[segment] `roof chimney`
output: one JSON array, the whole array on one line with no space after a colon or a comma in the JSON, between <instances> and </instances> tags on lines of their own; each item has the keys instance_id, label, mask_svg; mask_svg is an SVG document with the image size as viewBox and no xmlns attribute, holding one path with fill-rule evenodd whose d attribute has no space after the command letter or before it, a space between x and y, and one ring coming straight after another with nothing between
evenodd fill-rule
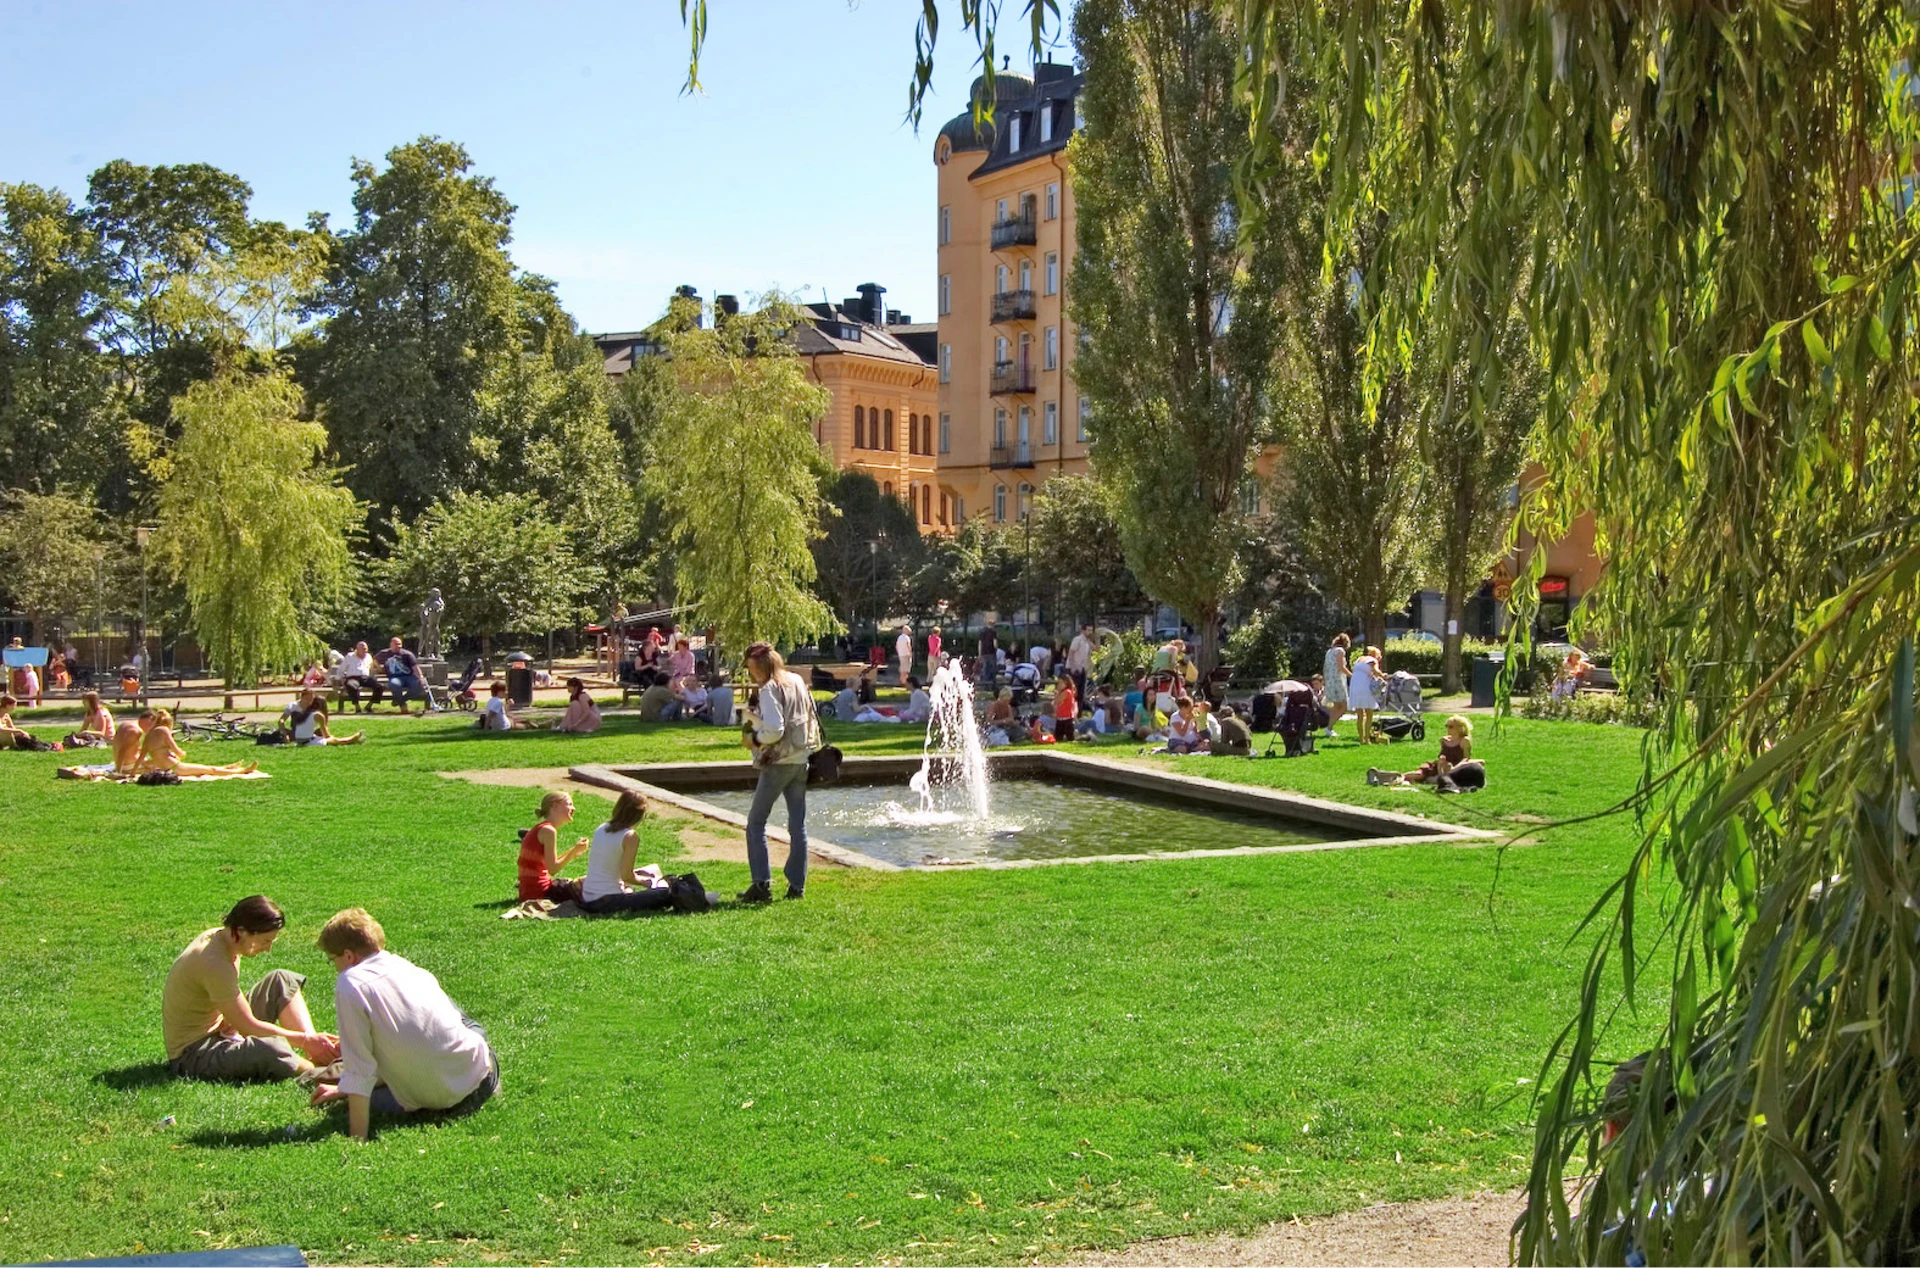
<instances>
[{"instance_id":1,"label":"roof chimney","mask_svg":"<svg viewBox=\"0 0 1920 1276\"><path fill-rule=\"evenodd\" d=\"M861 296L861 310L858 317L868 323L878 326L883 325L885 320L884 306L881 298L886 290L875 283L865 283L858 286L856 290Z\"/></svg>"},{"instance_id":2,"label":"roof chimney","mask_svg":"<svg viewBox=\"0 0 1920 1276\"><path fill-rule=\"evenodd\" d=\"M715 300L716 311L727 316L737 316L739 312L739 304L737 296L732 294L718 294Z\"/></svg>"}]
</instances>

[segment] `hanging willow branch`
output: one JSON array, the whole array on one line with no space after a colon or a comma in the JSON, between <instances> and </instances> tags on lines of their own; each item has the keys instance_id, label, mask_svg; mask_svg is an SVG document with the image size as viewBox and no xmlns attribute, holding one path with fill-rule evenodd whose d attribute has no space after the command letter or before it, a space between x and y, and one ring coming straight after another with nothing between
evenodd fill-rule
<instances>
[{"instance_id":1,"label":"hanging willow branch","mask_svg":"<svg viewBox=\"0 0 1920 1276\"><path fill-rule=\"evenodd\" d=\"M1555 379L1536 447L1552 478L1521 516L1550 537L1578 510L1594 510L1607 570L1585 619L1610 636L1624 687L1661 705L1637 802L1645 840L1588 921L1596 937L1577 1016L1554 1046L1541 1102L1529 1207L1515 1237L1523 1261L1619 1262L1632 1247L1656 1262L1903 1262L1916 1255L1920 1194L1920 865L1916 865L1913 639L1920 622L1920 499L1915 495L1914 219L1911 215L1913 16L1896 3L1541 4L1510 0L1306 6L1239 0L1254 120L1268 120L1306 67L1324 125L1316 155L1334 174L1333 243L1363 218L1386 218L1396 245L1369 286L1387 346L1434 342L1491 376L1497 334L1464 301L1525 275L1528 318ZM1618 1101L1625 1132L1605 1142L1598 1094L1614 1059L1650 1044L1643 1077ZM1665 1017L1650 1043L1609 1025L1621 997ZM1256 125L1241 184L1256 189L1274 142ZM1657 986L1641 967L1659 936L1668 936ZM1591 1174L1584 1197L1570 1203L1561 1183L1583 1167ZM1669 900L1648 935L1648 899Z\"/></svg>"}]
</instances>

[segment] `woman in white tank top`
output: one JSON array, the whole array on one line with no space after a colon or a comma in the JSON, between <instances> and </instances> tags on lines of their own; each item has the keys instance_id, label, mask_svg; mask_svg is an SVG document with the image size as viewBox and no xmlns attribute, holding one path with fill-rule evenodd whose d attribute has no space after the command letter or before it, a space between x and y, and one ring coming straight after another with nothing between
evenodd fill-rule
<instances>
[{"instance_id":1,"label":"woman in white tank top","mask_svg":"<svg viewBox=\"0 0 1920 1276\"><path fill-rule=\"evenodd\" d=\"M645 801L637 792L623 791L617 800L611 818L592 833L588 855L588 870L583 880L581 908L586 912L599 913L658 910L670 906L671 892L665 887L649 888L636 876L637 826L645 812Z\"/></svg>"}]
</instances>

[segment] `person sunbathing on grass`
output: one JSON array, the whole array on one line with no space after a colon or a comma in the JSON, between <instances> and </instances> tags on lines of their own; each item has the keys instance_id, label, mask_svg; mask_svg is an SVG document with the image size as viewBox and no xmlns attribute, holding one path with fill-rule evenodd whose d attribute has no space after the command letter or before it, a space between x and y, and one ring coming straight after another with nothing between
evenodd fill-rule
<instances>
[{"instance_id":1,"label":"person sunbathing on grass","mask_svg":"<svg viewBox=\"0 0 1920 1276\"><path fill-rule=\"evenodd\" d=\"M55 746L43 746L27 731L14 725L10 714L18 706L18 701L12 694L0 694L0 748L32 749L51 748Z\"/></svg>"},{"instance_id":2,"label":"person sunbathing on grass","mask_svg":"<svg viewBox=\"0 0 1920 1276\"><path fill-rule=\"evenodd\" d=\"M282 1081L338 1058L337 1038L316 1031L302 993L305 976L286 969L271 970L242 995L238 978L239 961L269 952L285 925L285 915L269 897L255 894L236 903L218 927L200 933L173 963L163 987L161 1017L169 1069L174 1075L195 1080L248 1081Z\"/></svg>"},{"instance_id":3,"label":"person sunbathing on grass","mask_svg":"<svg viewBox=\"0 0 1920 1276\"><path fill-rule=\"evenodd\" d=\"M85 711L80 728L72 734L72 741L85 743L109 743L115 736L115 726L113 717L102 701L98 691L88 690L83 695L82 700Z\"/></svg>"},{"instance_id":4,"label":"person sunbathing on grass","mask_svg":"<svg viewBox=\"0 0 1920 1276\"><path fill-rule=\"evenodd\" d=\"M351 908L336 914L322 927L318 943L338 973L334 998L339 1032L340 1076L337 1084L318 1084L310 1101L315 1107L345 1101L349 1136L362 1141L370 1137L372 1113L396 1117L420 1112L462 1116L476 1110L500 1089L499 1065L484 1030L449 998L433 974L386 950L383 927L361 908Z\"/></svg>"},{"instance_id":5,"label":"person sunbathing on grass","mask_svg":"<svg viewBox=\"0 0 1920 1276\"><path fill-rule=\"evenodd\" d=\"M234 776L254 773L258 765L250 761L224 765L197 764L186 761L184 753L173 734L171 713L163 708L149 708L139 719L146 728L137 758L130 772L119 772L137 774L158 771L171 771L183 778L194 776Z\"/></svg>"}]
</instances>

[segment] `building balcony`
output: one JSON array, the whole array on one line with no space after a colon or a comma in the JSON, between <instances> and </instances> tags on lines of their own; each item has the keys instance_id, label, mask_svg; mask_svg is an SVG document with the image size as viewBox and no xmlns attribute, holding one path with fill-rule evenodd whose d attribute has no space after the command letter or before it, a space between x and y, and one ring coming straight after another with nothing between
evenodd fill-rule
<instances>
[{"instance_id":1,"label":"building balcony","mask_svg":"<svg viewBox=\"0 0 1920 1276\"><path fill-rule=\"evenodd\" d=\"M1032 468L1033 460L1030 445L1021 444L1013 446L995 446L990 449L989 468L995 470L1025 469Z\"/></svg>"},{"instance_id":2,"label":"building balcony","mask_svg":"<svg viewBox=\"0 0 1920 1276\"><path fill-rule=\"evenodd\" d=\"M1035 296L1031 289L1022 289L993 294L991 301L991 323L998 324L1034 319L1036 315Z\"/></svg>"},{"instance_id":3,"label":"building balcony","mask_svg":"<svg viewBox=\"0 0 1920 1276\"><path fill-rule=\"evenodd\" d=\"M990 393L995 396L1034 394L1036 389L1032 365L1023 362L1009 361L994 363L991 379Z\"/></svg>"},{"instance_id":4,"label":"building balcony","mask_svg":"<svg viewBox=\"0 0 1920 1276\"><path fill-rule=\"evenodd\" d=\"M992 250L999 251L1021 246L1034 246L1037 242L1037 219L1030 213L993 223L991 228L990 239Z\"/></svg>"}]
</instances>

